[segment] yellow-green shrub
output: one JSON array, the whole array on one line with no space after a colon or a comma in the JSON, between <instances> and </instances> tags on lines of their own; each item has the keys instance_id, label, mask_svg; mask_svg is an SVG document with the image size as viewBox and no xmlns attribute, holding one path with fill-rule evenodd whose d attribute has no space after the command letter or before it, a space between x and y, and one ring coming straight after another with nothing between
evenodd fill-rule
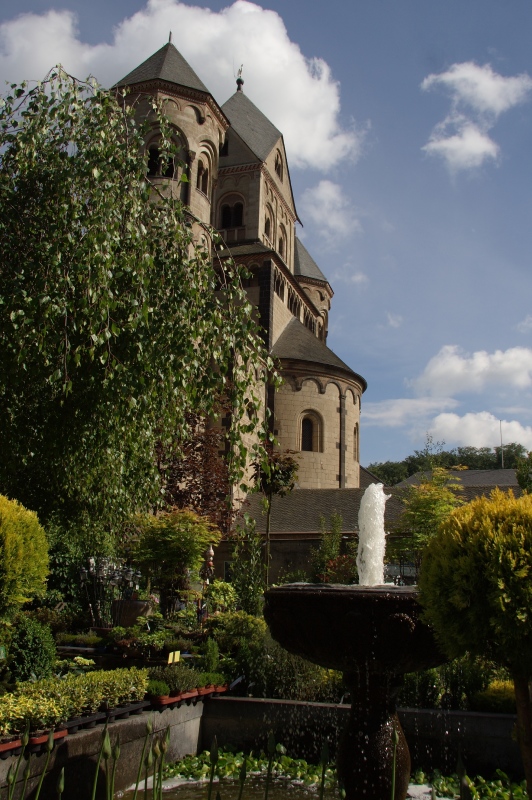
<instances>
[{"instance_id":1,"label":"yellow-green shrub","mask_svg":"<svg viewBox=\"0 0 532 800\"><path fill-rule=\"evenodd\" d=\"M5 616L13 613L23 604L40 592L44 590L46 578L48 574L48 545L45 532L39 522L36 514L28 510L17 502L0 495L0 615Z\"/></svg>"},{"instance_id":2,"label":"yellow-green shrub","mask_svg":"<svg viewBox=\"0 0 532 800\"><path fill-rule=\"evenodd\" d=\"M516 710L516 705L514 687L512 681L506 680L498 680L491 683L487 689L474 695L471 702L472 710L482 712L502 713L515 714Z\"/></svg>"}]
</instances>

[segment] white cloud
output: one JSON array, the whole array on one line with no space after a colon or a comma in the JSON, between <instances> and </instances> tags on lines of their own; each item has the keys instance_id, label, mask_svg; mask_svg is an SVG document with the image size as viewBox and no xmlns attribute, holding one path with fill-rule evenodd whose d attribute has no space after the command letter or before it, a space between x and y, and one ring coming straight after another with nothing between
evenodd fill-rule
<instances>
[{"instance_id":1,"label":"white cloud","mask_svg":"<svg viewBox=\"0 0 532 800\"><path fill-rule=\"evenodd\" d=\"M505 77L493 71L489 63L481 67L471 61L458 64L454 64L445 72L429 75L420 85L424 91L440 86L449 91L451 98L451 111L444 120L435 127L428 142L422 149L429 154L442 158L451 172L478 168L487 160L496 160L499 154L499 146L487 135L499 116L513 107L528 100L532 89L532 78L526 73L511 77Z\"/></svg>"},{"instance_id":2,"label":"white cloud","mask_svg":"<svg viewBox=\"0 0 532 800\"><path fill-rule=\"evenodd\" d=\"M440 86L449 90L454 106L467 106L479 114L496 117L514 106L527 100L532 88L532 78L526 73L513 77L505 77L493 71L489 63L481 67L473 62L454 63L447 71L437 74L432 74L423 80L420 88L427 90Z\"/></svg>"},{"instance_id":3,"label":"white cloud","mask_svg":"<svg viewBox=\"0 0 532 800\"><path fill-rule=\"evenodd\" d=\"M420 394L428 394L433 396L448 397L458 393L471 392L481 392L490 387L497 389L525 389L532 386L532 349L523 347L514 347L504 351L498 350L492 353L478 351L470 355L462 353L459 347L452 345L445 345L428 363L420 377L408 383Z\"/></svg>"},{"instance_id":4,"label":"white cloud","mask_svg":"<svg viewBox=\"0 0 532 800\"><path fill-rule=\"evenodd\" d=\"M68 72L82 78L91 73L104 85L112 85L162 46L168 39L169 30L173 31L173 41L219 102L223 103L235 90L234 73L239 64L244 64L245 92L283 133L292 165L326 170L335 164L348 159L355 160L360 153L362 134L353 126L344 129L340 122L340 86L333 78L329 66L321 58L305 58L297 44L290 40L282 18L277 13L245 0L238 0L220 12L185 4L176 0L148 0L147 5L115 27L113 43L109 44L87 45L80 40L76 16L69 11L51 11L41 14L23 14L0 25L0 81L16 82L25 79L42 79L51 67L60 62Z\"/></svg>"},{"instance_id":5,"label":"white cloud","mask_svg":"<svg viewBox=\"0 0 532 800\"><path fill-rule=\"evenodd\" d=\"M329 180L323 180L313 187L305 190L299 203L304 223L308 225L307 219L316 228L318 233L329 241L340 238L344 238L363 229L348 197L344 194L341 186Z\"/></svg>"},{"instance_id":6,"label":"white cloud","mask_svg":"<svg viewBox=\"0 0 532 800\"><path fill-rule=\"evenodd\" d=\"M369 279L367 275L362 272L356 272L349 277L349 281L357 285L364 285L368 283Z\"/></svg>"},{"instance_id":7,"label":"white cloud","mask_svg":"<svg viewBox=\"0 0 532 800\"><path fill-rule=\"evenodd\" d=\"M447 445L462 445L478 447L493 447L500 444L501 425L499 419L487 411L475 413L470 412L462 416L453 413L441 413L433 420L429 432L437 439L445 441ZM518 442L528 449L532 449L532 427L523 425L515 420L502 420L502 427L503 442Z\"/></svg>"},{"instance_id":8,"label":"white cloud","mask_svg":"<svg viewBox=\"0 0 532 800\"><path fill-rule=\"evenodd\" d=\"M401 398L372 403L368 402L362 406L363 425L377 425L383 427L402 427L409 424L417 423L435 413L455 407L458 403L453 398L433 398L426 397L413 399Z\"/></svg>"},{"instance_id":9,"label":"white cloud","mask_svg":"<svg viewBox=\"0 0 532 800\"><path fill-rule=\"evenodd\" d=\"M532 330L532 315L527 315L525 319L518 323L516 327L519 332L523 333L527 333Z\"/></svg>"},{"instance_id":10,"label":"white cloud","mask_svg":"<svg viewBox=\"0 0 532 800\"><path fill-rule=\"evenodd\" d=\"M402 325L403 321L403 317L398 314L393 314L389 312L386 312L388 326L394 328L398 328Z\"/></svg>"},{"instance_id":11,"label":"white cloud","mask_svg":"<svg viewBox=\"0 0 532 800\"><path fill-rule=\"evenodd\" d=\"M435 128L427 144L422 149L429 154L441 157L452 173L462 170L477 168L481 166L483 162L489 159L496 160L499 154L499 146L473 122L463 119L458 122L449 118ZM449 135L449 129L456 131Z\"/></svg>"}]
</instances>

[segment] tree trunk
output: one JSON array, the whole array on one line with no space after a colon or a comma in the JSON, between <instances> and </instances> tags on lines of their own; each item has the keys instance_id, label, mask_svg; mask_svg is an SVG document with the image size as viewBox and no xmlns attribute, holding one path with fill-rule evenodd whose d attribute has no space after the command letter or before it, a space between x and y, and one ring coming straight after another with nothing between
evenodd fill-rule
<instances>
[{"instance_id":1,"label":"tree trunk","mask_svg":"<svg viewBox=\"0 0 532 800\"><path fill-rule=\"evenodd\" d=\"M524 674L516 672L512 672L516 702L517 716L517 731L518 739L526 780L528 797L532 797L532 706L531 706L528 676Z\"/></svg>"}]
</instances>

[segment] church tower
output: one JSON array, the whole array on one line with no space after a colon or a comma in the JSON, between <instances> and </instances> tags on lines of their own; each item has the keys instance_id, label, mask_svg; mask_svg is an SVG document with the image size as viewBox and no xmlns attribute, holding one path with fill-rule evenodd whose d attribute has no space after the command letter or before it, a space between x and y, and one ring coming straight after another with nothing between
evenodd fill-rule
<instances>
[{"instance_id":1,"label":"church tower","mask_svg":"<svg viewBox=\"0 0 532 800\"><path fill-rule=\"evenodd\" d=\"M149 179L159 181L181 197L195 216L219 229L224 243L215 256L221 259L230 257L247 268L246 290L256 312L267 350L277 362L284 383L276 393L270 388L265 399L279 447L296 451L299 462L298 484L302 488L357 488L359 484L359 435L361 398L367 383L327 347L328 319L333 292L329 282L296 235L297 214L282 134L244 93L242 76L237 77L237 90L221 108L176 48L170 42L115 85L116 89L127 90L127 102L134 102L140 114L150 115L150 96L163 104L181 147L180 160L183 165L173 169L161 163L158 152L156 128L147 139ZM179 180L184 170L189 182Z\"/></svg>"}]
</instances>

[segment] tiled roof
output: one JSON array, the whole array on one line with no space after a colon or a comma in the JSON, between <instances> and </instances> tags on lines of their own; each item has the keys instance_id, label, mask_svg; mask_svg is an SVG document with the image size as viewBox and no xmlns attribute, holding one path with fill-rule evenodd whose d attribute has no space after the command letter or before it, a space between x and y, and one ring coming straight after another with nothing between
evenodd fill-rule
<instances>
[{"instance_id":1,"label":"tiled roof","mask_svg":"<svg viewBox=\"0 0 532 800\"><path fill-rule=\"evenodd\" d=\"M253 103L242 91L236 91L226 102L222 107L222 110L229 120L233 129L249 148L261 161L265 160L281 137L281 133Z\"/></svg>"},{"instance_id":2,"label":"tiled roof","mask_svg":"<svg viewBox=\"0 0 532 800\"><path fill-rule=\"evenodd\" d=\"M488 487L492 489L496 487L505 488L518 486L515 469L473 470L475 469L468 469L466 470L449 470L449 475L459 480L464 487ZM424 479L431 476L431 471L419 472L413 475L396 485L398 487L418 484Z\"/></svg>"},{"instance_id":3,"label":"tiled roof","mask_svg":"<svg viewBox=\"0 0 532 800\"><path fill-rule=\"evenodd\" d=\"M342 516L344 533L358 531L358 515L361 499L366 489L297 489L284 497L274 497L272 501L271 518L271 533L307 534L320 533L320 518L324 516L328 525L331 514L337 513ZM250 514L256 520L258 532L265 532L266 519L261 506L262 494L251 494L243 510ZM386 494L391 495L385 506L385 525L388 530L394 527L403 507L390 487L385 487Z\"/></svg>"},{"instance_id":4,"label":"tiled roof","mask_svg":"<svg viewBox=\"0 0 532 800\"><path fill-rule=\"evenodd\" d=\"M115 84L116 87L135 84L153 80L162 80L186 87L204 92L209 94L209 91L174 45L169 42L138 66L131 72Z\"/></svg>"},{"instance_id":5,"label":"tiled roof","mask_svg":"<svg viewBox=\"0 0 532 800\"><path fill-rule=\"evenodd\" d=\"M383 483L380 479L364 467L360 466L360 470L359 481L361 488L366 489L369 485L377 483Z\"/></svg>"},{"instance_id":6,"label":"tiled roof","mask_svg":"<svg viewBox=\"0 0 532 800\"><path fill-rule=\"evenodd\" d=\"M349 367L331 350L298 320L294 317L288 324L281 335L274 344L271 356L282 359L292 359L335 367L343 370L360 379L365 390L366 384L364 379L359 376Z\"/></svg>"},{"instance_id":7,"label":"tiled roof","mask_svg":"<svg viewBox=\"0 0 532 800\"><path fill-rule=\"evenodd\" d=\"M296 276L307 277L327 282L326 278L299 239L296 236L295 241L294 266L294 273Z\"/></svg>"}]
</instances>

